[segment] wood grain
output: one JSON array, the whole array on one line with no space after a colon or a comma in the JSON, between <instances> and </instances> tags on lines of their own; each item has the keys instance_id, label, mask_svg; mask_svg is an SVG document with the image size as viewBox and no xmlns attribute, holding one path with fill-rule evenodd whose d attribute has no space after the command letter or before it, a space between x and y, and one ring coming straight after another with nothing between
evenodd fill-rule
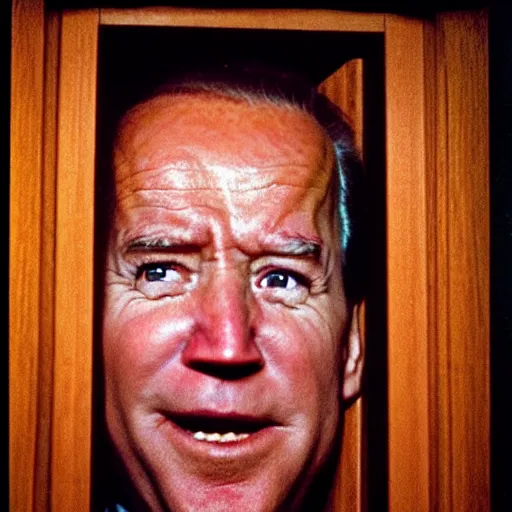
<instances>
[{"instance_id":1,"label":"wood grain","mask_svg":"<svg viewBox=\"0 0 512 512\"><path fill-rule=\"evenodd\" d=\"M41 218L42 233L41 242L41 278L39 360L37 451L36 461L34 510L42 512L50 510L51 470L51 423L53 399L54 327L55 281L55 191L57 136L57 100L60 17L56 12L46 13L45 20L44 119L42 136L43 144L42 202L43 206Z\"/></svg>"},{"instance_id":2,"label":"wood grain","mask_svg":"<svg viewBox=\"0 0 512 512\"><path fill-rule=\"evenodd\" d=\"M363 396L345 414L345 422L342 451L334 498L333 510L337 512L362 512L364 499L362 493L364 489L363 460L364 456L363 449L364 444L363 437L364 433L363 416ZM320 85L319 90L328 97L343 110L354 131L355 141L358 150L361 151L363 138L363 59L355 59L347 62ZM364 306L360 321L364 345Z\"/></svg>"},{"instance_id":3,"label":"wood grain","mask_svg":"<svg viewBox=\"0 0 512 512\"><path fill-rule=\"evenodd\" d=\"M11 510L23 512L32 510L37 436L37 402L40 310L39 306L41 269L39 260L41 239L42 142L43 105L44 11L42 0L13 0L12 5L11 83L10 199L9 290L9 496Z\"/></svg>"},{"instance_id":4,"label":"wood grain","mask_svg":"<svg viewBox=\"0 0 512 512\"><path fill-rule=\"evenodd\" d=\"M435 422L432 427L437 446L433 453L437 492L437 511L461 510L474 511L490 510L489 472L490 454L489 309L489 173L487 15L485 11L464 12L439 14L436 23L436 53L437 133L435 153L436 172L435 209L439 235L436 239L436 262L435 283L437 291L434 317L436 321L435 368L436 399L432 412Z\"/></svg>"},{"instance_id":5,"label":"wood grain","mask_svg":"<svg viewBox=\"0 0 512 512\"><path fill-rule=\"evenodd\" d=\"M363 59L354 59L347 62L320 84L319 90L328 97L342 109L354 131L355 143L359 152L362 153L363 141Z\"/></svg>"},{"instance_id":6,"label":"wood grain","mask_svg":"<svg viewBox=\"0 0 512 512\"><path fill-rule=\"evenodd\" d=\"M441 381L449 378L448 373L438 371L439 359L445 357L439 352L440 348L437 343L438 332L446 327L444 314L439 315L445 308L443 302L444 295L438 291L438 283L446 282L447 268L445 259L439 259L438 255L443 254L446 258L446 218L437 215L438 200L442 203L446 200L442 196L446 191L442 184L442 169L437 166L442 163L443 151L437 152L437 134L442 128L441 124L445 119L438 119L437 110L443 98L437 94L437 68L436 47L437 29L434 21L425 22L424 36L425 40L425 151L427 176L426 185L427 216L430 220L427 227L428 301L428 334L429 344L428 348L429 368L429 493L432 510L439 510L440 499L450 500L450 496L440 496L447 487L439 485L441 479L449 480L451 472L449 464L441 472L437 460L437 454L446 449L442 439L438 439L437 433L439 417L436 410L447 410L446 403L440 403L439 387L443 385Z\"/></svg>"},{"instance_id":7,"label":"wood grain","mask_svg":"<svg viewBox=\"0 0 512 512\"><path fill-rule=\"evenodd\" d=\"M52 428L52 510L89 510L90 492L91 406L92 374L93 286L93 243L95 144L96 71L98 24L98 11L64 11L62 19L58 122L56 261L55 268L56 291L55 314L54 406Z\"/></svg>"},{"instance_id":8,"label":"wood grain","mask_svg":"<svg viewBox=\"0 0 512 512\"><path fill-rule=\"evenodd\" d=\"M424 69L424 51L423 22L387 14L385 37L386 94L387 214L388 288L388 333L389 507L390 512L414 511L421 512L429 510L429 473L428 396L429 389L427 329L427 270L426 235L427 231L426 196Z\"/></svg>"},{"instance_id":9,"label":"wood grain","mask_svg":"<svg viewBox=\"0 0 512 512\"><path fill-rule=\"evenodd\" d=\"M227 28L248 28L290 30L327 30L353 32L382 32L384 28L384 15L376 13L359 13L317 9L210 9L188 8L158 7L150 7L135 9L102 9L100 19L101 25L128 25L173 26Z\"/></svg>"}]
</instances>

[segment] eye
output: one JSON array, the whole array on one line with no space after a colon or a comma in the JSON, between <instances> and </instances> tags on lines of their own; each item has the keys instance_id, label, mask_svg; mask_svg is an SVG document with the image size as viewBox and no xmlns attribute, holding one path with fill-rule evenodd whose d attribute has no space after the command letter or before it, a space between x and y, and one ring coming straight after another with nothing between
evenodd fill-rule
<instances>
[{"instance_id":1,"label":"eye","mask_svg":"<svg viewBox=\"0 0 512 512\"><path fill-rule=\"evenodd\" d=\"M146 281L151 282L160 281L169 282L175 279L179 278L179 274L176 270L173 264L164 264L156 263L158 264L153 264L143 265L140 269L139 267L137 278L143 277Z\"/></svg>"},{"instance_id":2,"label":"eye","mask_svg":"<svg viewBox=\"0 0 512 512\"><path fill-rule=\"evenodd\" d=\"M264 288L282 288L287 290L291 290L296 288L300 284L298 279L288 271L272 271L265 275L260 282L260 286Z\"/></svg>"},{"instance_id":3,"label":"eye","mask_svg":"<svg viewBox=\"0 0 512 512\"><path fill-rule=\"evenodd\" d=\"M310 280L301 274L289 270L281 269L274 269L264 274L258 284L263 294L263 297L270 302L281 303L284 305L294 307L304 302L309 295L310 289Z\"/></svg>"},{"instance_id":4,"label":"eye","mask_svg":"<svg viewBox=\"0 0 512 512\"><path fill-rule=\"evenodd\" d=\"M172 262L155 262L141 265L137 270L135 287L149 299L158 299L163 297L176 296L185 293L195 281L194 273L182 265Z\"/></svg>"}]
</instances>

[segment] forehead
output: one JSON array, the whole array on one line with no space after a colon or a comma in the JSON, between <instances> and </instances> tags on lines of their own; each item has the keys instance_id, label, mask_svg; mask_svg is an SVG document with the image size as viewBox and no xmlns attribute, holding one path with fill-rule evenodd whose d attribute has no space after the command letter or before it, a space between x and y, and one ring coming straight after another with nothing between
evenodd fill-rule
<instances>
[{"instance_id":1,"label":"forehead","mask_svg":"<svg viewBox=\"0 0 512 512\"><path fill-rule=\"evenodd\" d=\"M204 95L158 96L132 109L121 122L114 154L116 177L118 181L140 171L170 168L177 170L205 170L208 165L227 169L271 171L294 168L303 186L324 187L330 179L334 159L332 145L320 126L309 114L292 107L274 105L263 101L250 104L243 100L238 100Z\"/></svg>"}]
</instances>

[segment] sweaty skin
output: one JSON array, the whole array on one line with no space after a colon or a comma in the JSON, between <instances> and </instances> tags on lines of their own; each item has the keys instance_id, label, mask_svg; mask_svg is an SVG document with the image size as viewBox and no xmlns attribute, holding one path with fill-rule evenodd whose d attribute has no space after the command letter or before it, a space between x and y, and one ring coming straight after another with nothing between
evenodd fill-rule
<instances>
[{"instance_id":1,"label":"sweaty skin","mask_svg":"<svg viewBox=\"0 0 512 512\"><path fill-rule=\"evenodd\" d=\"M329 454L340 422L340 402L359 392L360 354L357 320L345 298L341 276L340 235L330 191L333 151L321 128L307 114L288 108L203 96L159 96L135 108L124 118L115 150L116 209L107 256L103 336L106 383L106 417L110 435L135 485L152 510L270 512L286 505L287 509L298 510L306 488Z\"/></svg>"}]
</instances>

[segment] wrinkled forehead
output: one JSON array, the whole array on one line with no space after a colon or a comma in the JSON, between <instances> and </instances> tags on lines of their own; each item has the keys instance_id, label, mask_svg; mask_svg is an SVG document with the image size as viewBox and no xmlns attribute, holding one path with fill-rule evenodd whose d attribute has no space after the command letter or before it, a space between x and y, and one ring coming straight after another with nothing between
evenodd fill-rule
<instances>
[{"instance_id":1,"label":"wrinkled forehead","mask_svg":"<svg viewBox=\"0 0 512 512\"><path fill-rule=\"evenodd\" d=\"M122 180L129 175L140 171L173 167L178 170L191 167L201 169L205 161L232 168L277 169L293 168L305 171L300 173L306 187L314 181L316 186L326 185L330 181L334 160L332 143L314 118L298 108L272 104L264 100L252 102L203 94L174 96L162 95L151 99L135 107L127 113L120 123L114 154L116 180Z\"/></svg>"}]
</instances>

